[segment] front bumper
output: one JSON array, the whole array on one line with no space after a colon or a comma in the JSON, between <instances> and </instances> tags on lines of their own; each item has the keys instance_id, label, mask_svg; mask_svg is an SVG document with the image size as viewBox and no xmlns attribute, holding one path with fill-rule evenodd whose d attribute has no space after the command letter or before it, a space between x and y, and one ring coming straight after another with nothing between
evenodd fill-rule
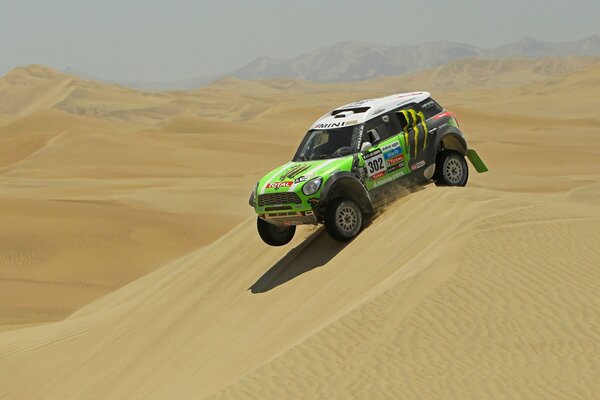
<instances>
[{"instance_id":1,"label":"front bumper","mask_svg":"<svg viewBox=\"0 0 600 400\"><path fill-rule=\"evenodd\" d=\"M275 192L259 194L258 196L251 196L250 201L251 204L260 218L274 225L284 226L314 224L318 224L317 210L318 196L309 197L300 192L289 191L291 192Z\"/></svg>"},{"instance_id":2,"label":"front bumper","mask_svg":"<svg viewBox=\"0 0 600 400\"><path fill-rule=\"evenodd\" d=\"M275 212L271 213L259 214L260 218L272 224L285 226L296 225L313 224L317 224L317 218L315 212L311 210L309 211L297 211Z\"/></svg>"}]
</instances>

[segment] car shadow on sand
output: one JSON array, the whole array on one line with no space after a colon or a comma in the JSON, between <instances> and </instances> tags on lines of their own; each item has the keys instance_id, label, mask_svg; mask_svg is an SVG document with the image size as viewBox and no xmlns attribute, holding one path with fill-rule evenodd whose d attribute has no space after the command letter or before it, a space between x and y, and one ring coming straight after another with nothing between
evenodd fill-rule
<instances>
[{"instance_id":1,"label":"car shadow on sand","mask_svg":"<svg viewBox=\"0 0 600 400\"><path fill-rule=\"evenodd\" d=\"M313 233L299 245L290 251L258 279L248 290L255 294L264 293L297 277L316 268L324 266L338 254L356 238L344 243L333 240L326 232L323 226ZM421 186L404 187L394 193L390 194L385 203L380 205L378 211L371 217L364 221L364 225L363 230L367 229L372 223L376 219L395 201L412 193L423 190L426 185Z\"/></svg>"},{"instance_id":2,"label":"car shadow on sand","mask_svg":"<svg viewBox=\"0 0 600 400\"><path fill-rule=\"evenodd\" d=\"M335 241L326 233L324 228L321 227L300 244L290 251L258 279L249 289L253 294L264 293L299 276L316 268L324 266L331 260L352 241L343 243Z\"/></svg>"}]
</instances>

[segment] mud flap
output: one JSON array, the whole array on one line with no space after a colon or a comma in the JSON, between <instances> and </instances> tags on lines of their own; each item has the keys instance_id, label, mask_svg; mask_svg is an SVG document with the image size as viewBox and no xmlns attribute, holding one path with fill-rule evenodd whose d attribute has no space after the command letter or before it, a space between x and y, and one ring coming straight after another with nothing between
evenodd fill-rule
<instances>
[{"instance_id":1,"label":"mud flap","mask_svg":"<svg viewBox=\"0 0 600 400\"><path fill-rule=\"evenodd\" d=\"M474 167L477 172L480 173L486 172L489 170L488 169L477 153L474 149L468 149L466 154L468 159Z\"/></svg>"}]
</instances>

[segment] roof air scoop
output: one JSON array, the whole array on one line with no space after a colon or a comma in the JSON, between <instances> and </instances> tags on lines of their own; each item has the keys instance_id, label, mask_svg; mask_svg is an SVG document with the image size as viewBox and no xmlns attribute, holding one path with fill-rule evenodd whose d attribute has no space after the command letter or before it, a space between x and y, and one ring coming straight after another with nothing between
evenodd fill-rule
<instances>
[{"instance_id":1,"label":"roof air scoop","mask_svg":"<svg viewBox=\"0 0 600 400\"><path fill-rule=\"evenodd\" d=\"M354 112L350 110L346 110L348 111L339 112L341 113L336 113L334 114L334 118L345 118L353 114Z\"/></svg>"},{"instance_id":2,"label":"roof air scoop","mask_svg":"<svg viewBox=\"0 0 600 400\"><path fill-rule=\"evenodd\" d=\"M355 108L345 108L339 109L332 111L331 115L335 117L336 117L340 114L343 114L344 116L345 117L349 116L353 114L360 114L366 112L371 107L359 107Z\"/></svg>"}]
</instances>

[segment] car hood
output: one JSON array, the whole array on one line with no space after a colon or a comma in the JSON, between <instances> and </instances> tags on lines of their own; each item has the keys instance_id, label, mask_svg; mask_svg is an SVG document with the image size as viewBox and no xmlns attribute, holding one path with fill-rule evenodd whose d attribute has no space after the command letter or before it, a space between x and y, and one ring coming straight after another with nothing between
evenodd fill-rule
<instances>
[{"instance_id":1,"label":"car hood","mask_svg":"<svg viewBox=\"0 0 600 400\"><path fill-rule=\"evenodd\" d=\"M353 157L351 156L321 160L295 162L291 161L273 170L267 174L259 181L257 189L257 194L290 192L295 191L301 187L304 183L315 177L323 177L325 181L328 176L339 171L349 171L351 167Z\"/></svg>"}]
</instances>

